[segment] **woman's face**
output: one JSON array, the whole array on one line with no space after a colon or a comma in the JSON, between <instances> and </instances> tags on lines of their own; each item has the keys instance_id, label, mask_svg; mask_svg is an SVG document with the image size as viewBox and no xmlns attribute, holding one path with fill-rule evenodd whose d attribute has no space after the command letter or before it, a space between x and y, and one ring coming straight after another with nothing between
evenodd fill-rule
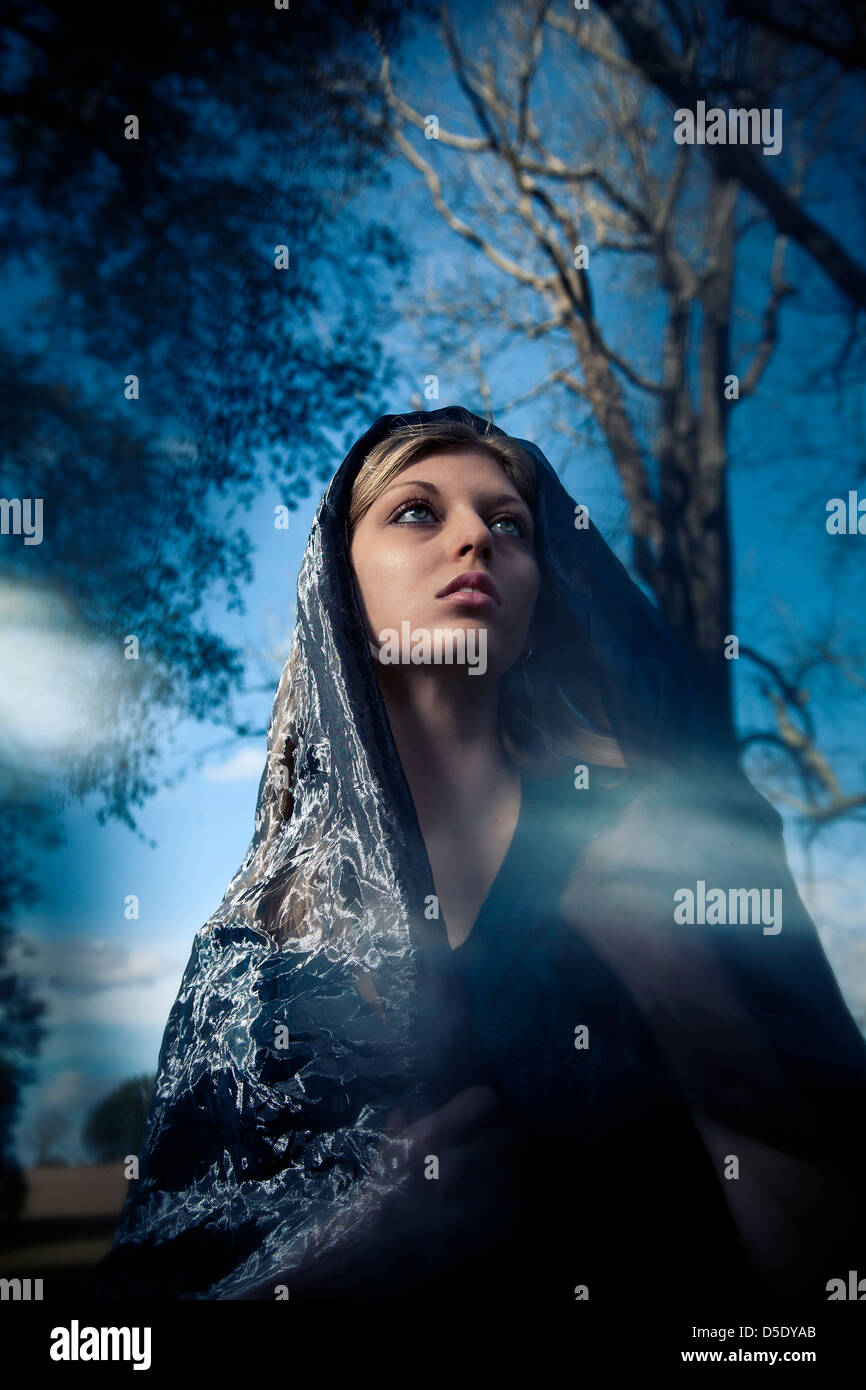
<instances>
[{"instance_id":1,"label":"woman's face","mask_svg":"<svg viewBox=\"0 0 866 1390\"><path fill-rule=\"evenodd\" d=\"M400 633L407 619L411 629L486 629L487 672L496 679L516 662L525 648L541 580L534 552L533 518L530 509L494 458L466 446L415 461L394 479L356 525L349 554L369 639L378 651L386 628ZM440 596L443 589L464 572L485 576L493 585L498 602L455 594Z\"/></svg>"}]
</instances>

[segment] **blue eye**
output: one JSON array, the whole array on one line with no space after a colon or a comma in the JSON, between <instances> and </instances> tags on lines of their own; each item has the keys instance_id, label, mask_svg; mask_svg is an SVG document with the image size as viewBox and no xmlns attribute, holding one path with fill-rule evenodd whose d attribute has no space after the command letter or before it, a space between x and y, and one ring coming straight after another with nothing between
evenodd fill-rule
<instances>
[{"instance_id":1,"label":"blue eye","mask_svg":"<svg viewBox=\"0 0 866 1390\"><path fill-rule=\"evenodd\" d=\"M425 502L414 498L404 505L393 519L395 523L401 523L410 512L419 511L425 511L430 512L430 506Z\"/></svg>"},{"instance_id":2,"label":"blue eye","mask_svg":"<svg viewBox=\"0 0 866 1390\"><path fill-rule=\"evenodd\" d=\"M491 528L503 521L512 523L517 529L514 533L505 533L514 535L518 538L522 538L524 534L524 530L522 522L512 515L508 515L499 518L491 524Z\"/></svg>"}]
</instances>

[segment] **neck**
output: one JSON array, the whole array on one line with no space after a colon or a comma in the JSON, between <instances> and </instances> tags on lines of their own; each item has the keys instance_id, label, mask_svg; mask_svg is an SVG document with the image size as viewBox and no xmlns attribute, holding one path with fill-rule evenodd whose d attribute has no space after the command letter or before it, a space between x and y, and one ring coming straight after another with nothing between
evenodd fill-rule
<instances>
[{"instance_id":1,"label":"neck","mask_svg":"<svg viewBox=\"0 0 866 1390\"><path fill-rule=\"evenodd\" d=\"M499 680L468 676L464 670L451 672L416 670L408 681L396 667L379 666L377 673L394 739L421 823L424 828L475 822L493 800L507 794L520 782L520 771L509 761L498 739Z\"/></svg>"}]
</instances>

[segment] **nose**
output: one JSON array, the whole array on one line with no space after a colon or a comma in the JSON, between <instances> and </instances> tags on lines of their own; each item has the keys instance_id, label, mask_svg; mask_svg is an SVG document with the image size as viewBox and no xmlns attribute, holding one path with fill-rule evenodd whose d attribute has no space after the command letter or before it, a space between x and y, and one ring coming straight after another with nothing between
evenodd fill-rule
<instances>
[{"instance_id":1,"label":"nose","mask_svg":"<svg viewBox=\"0 0 866 1390\"><path fill-rule=\"evenodd\" d=\"M490 530L481 516L470 507L454 516L450 541L456 555L462 557L469 553L474 553L488 559L492 553L492 540Z\"/></svg>"}]
</instances>

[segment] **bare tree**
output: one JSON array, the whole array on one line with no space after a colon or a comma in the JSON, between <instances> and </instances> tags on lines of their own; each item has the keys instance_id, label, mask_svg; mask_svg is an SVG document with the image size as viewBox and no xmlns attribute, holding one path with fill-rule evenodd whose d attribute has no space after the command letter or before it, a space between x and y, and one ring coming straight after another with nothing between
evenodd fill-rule
<instances>
[{"instance_id":1,"label":"bare tree","mask_svg":"<svg viewBox=\"0 0 866 1390\"><path fill-rule=\"evenodd\" d=\"M776 81L773 61L766 68L756 65L747 83L733 81L730 75L714 71L708 74L701 71L700 59L707 28L704 15L692 14L687 21L677 0L660 0L659 4L639 6L628 0L597 0L623 38L631 61L678 108L694 107L700 99L713 107L715 96L735 86L750 87L762 106ZM719 143L706 148L721 177L734 177L768 211L779 231L794 238L817 263L843 296L859 310L866 308L866 268L848 252L839 236L809 213L793 190L785 187L759 155L748 148ZM823 25L814 11L784 19L776 6L764 5L755 12L751 6L741 36L753 36L757 20L766 37L805 43L844 67L863 63L864 16L850 5L850 28L827 25L827 6L823 7ZM755 47L762 58L773 57L779 46L765 43ZM732 5L732 13L742 15L742 6Z\"/></svg>"},{"instance_id":2,"label":"bare tree","mask_svg":"<svg viewBox=\"0 0 866 1390\"><path fill-rule=\"evenodd\" d=\"M789 42L812 48L839 64L841 68L866 68L866 9L861 0L836 0L830 5L824 0L754 0L728 0L731 13L782 37Z\"/></svg>"},{"instance_id":3,"label":"bare tree","mask_svg":"<svg viewBox=\"0 0 866 1390\"><path fill-rule=\"evenodd\" d=\"M801 688L751 643L739 649L765 672L773 726L738 738L733 712L732 665L724 650L732 635L732 547L728 494L730 411L755 394L776 352L785 302L799 290L785 275L789 242L737 163L707 160L705 149L673 142L671 115L631 52L624 52L609 21L593 11L558 10L548 1L497 9L496 51L462 44L447 6L441 9L441 35L450 70L437 89L445 94L452 78L462 100L430 112L394 77L389 49L382 40L379 78L355 89L358 110L417 174L445 228L470 250L453 282L432 286L427 303L416 309L429 345L439 324L439 343L473 372L488 411L494 400L484 356L532 343L546 355L537 380L497 406L499 416L532 398L566 399L570 416L581 410L584 431L599 431L627 504L632 563L689 652L721 737L737 748L772 743L798 766L805 791L796 808L815 830L860 810L863 794L846 794L817 743ZM744 260L763 266L763 301L752 313L751 341L734 332L734 273ZM805 173L816 154L800 132L788 161L789 186L781 191L796 203ZM822 129L818 110L811 131Z\"/></svg>"}]
</instances>

